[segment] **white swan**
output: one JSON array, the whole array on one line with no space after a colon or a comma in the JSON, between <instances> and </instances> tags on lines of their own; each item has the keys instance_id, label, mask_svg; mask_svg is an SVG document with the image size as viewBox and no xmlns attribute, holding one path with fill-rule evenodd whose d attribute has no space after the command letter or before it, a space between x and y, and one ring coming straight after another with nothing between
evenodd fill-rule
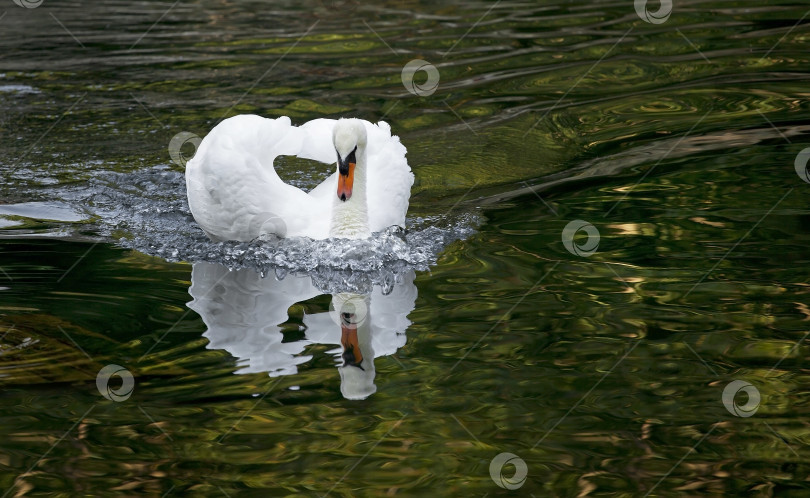
<instances>
[{"instance_id":1,"label":"white swan","mask_svg":"<svg viewBox=\"0 0 810 498\"><path fill-rule=\"evenodd\" d=\"M413 176L405 158L406 150L384 121L374 124L358 119L316 119L298 127L292 126L289 117L269 119L254 115L241 115L224 120L203 139L194 157L186 166L186 180L189 205L195 220L212 240L250 241L268 234L284 237L307 237L321 240L329 237L363 238L394 225L404 226ZM273 162L278 155L293 155L330 164L337 163L337 171L309 193L283 182L274 169Z\"/></svg>"}]
</instances>

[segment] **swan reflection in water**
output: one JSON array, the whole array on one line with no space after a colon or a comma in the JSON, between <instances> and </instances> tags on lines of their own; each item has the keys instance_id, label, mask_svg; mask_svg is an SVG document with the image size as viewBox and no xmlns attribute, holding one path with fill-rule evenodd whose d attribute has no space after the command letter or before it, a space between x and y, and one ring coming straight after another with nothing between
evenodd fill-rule
<instances>
[{"instance_id":1,"label":"swan reflection in water","mask_svg":"<svg viewBox=\"0 0 810 498\"><path fill-rule=\"evenodd\" d=\"M313 283L310 276L289 275L280 280L272 276L263 277L252 269L231 270L219 264L200 262L193 265L191 286L189 292L193 299L188 306L199 314L208 328L204 335L209 340L208 349L224 349L234 356L243 367L237 374L267 372L272 376L296 374L299 366L313 357L302 353L312 344L341 345L331 352L338 356L342 395L347 399L355 400L364 399L376 392L374 358L393 354L406 343L405 331L411 323L406 317L414 308L417 292L412 271L399 276L391 292L385 296L378 285L368 294L345 293L333 294L330 311L304 315L305 338L291 342L283 342L282 324L289 320L288 310L291 306L323 294Z\"/></svg>"}]
</instances>

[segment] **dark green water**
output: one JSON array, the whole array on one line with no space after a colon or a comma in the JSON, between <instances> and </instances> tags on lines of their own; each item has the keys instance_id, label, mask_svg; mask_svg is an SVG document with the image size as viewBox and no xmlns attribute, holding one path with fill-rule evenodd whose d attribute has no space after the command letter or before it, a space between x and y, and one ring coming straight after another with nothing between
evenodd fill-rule
<instances>
[{"instance_id":1,"label":"dark green water","mask_svg":"<svg viewBox=\"0 0 810 498\"><path fill-rule=\"evenodd\" d=\"M810 214L806 202L810 186L794 169L794 159L810 142L808 5L802 2L676 1L670 17L660 25L642 21L631 2L352 2L46 2L29 10L6 1L0 11L0 248L0 496L196 495L219 496L520 496L807 495L810 486L808 332ZM284 324L260 314L272 300L263 289L250 317L223 289L214 289L223 332L243 355L212 346L210 328L188 305L193 265L144 254L114 241L144 237L129 217L150 218L152 204L182 214L184 193L159 180L183 173L169 158L168 143L181 130L204 136L222 117L241 113L291 116L294 122L345 115L388 121L406 146L417 179L411 202L412 217L475 211L482 219L474 234L443 249L435 266L415 273L413 304L400 309L411 323L387 353L377 347L375 393L361 402L343 398L335 342L312 340L311 318L330 311L330 295L311 296L290 306ZM435 64L441 81L432 96L413 95L402 86L401 69L414 58ZM116 402L100 396L96 374L107 364L121 365L135 378L130 398ZM517 490L501 489L489 475L492 460L505 451L525 462L526 480ZM590 257L565 249L564 228L575 219L594 225L600 242ZM280 372L267 358L294 348L297 365ZM737 379L754 386L724 405L723 389ZM231 279L258 287L278 285L244 270ZM757 408L751 417L731 413L746 404ZM155 181L129 184L156 171ZM581 230L573 243L589 249Z\"/></svg>"}]
</instances>

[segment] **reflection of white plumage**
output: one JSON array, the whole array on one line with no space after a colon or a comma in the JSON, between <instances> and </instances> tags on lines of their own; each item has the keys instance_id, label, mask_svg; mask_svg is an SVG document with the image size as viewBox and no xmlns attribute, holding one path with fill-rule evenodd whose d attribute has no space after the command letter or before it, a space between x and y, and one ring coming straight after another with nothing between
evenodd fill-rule
<instances>
[{"instance_id":1,"label":"reflection of white plumage","mask_svg":"<svg viewBox=\"0 0 810 498\"><path fill-rule=\"evenodd\" d=\"M385 122L374 124L358 119L316 119L298 127L292 126L289 117L269 119L254 115L241 115L227 119L214 128L201 143L194 157L186 166L186 178L189 206L196 221L211 239L249 241L271 233L284 237L303 236L318 240L330 237L361 238L394 225L404 226L413 176L405 158L406 150ZM337 171L309 193L283 182L274 170L273 161L279 155L292 155L331 164L337 163Z\"/></svg>"},{"instance_id":2,"label":"reflection of white plumage","mask_svg":"<svg viewBox=\"0 0 810 498\"><path fill-rule=\"evenodd\" d=\"M247 269L232 271L221 265L210 263L195 263L192 272L192 283L189 292L193 299L189 304L202 318L209 329L203 335L209 339L208 349L224 349L238 359L243 368L238 373L268 372L272 376L296 374L298 365L312 358L302 354L311 343L343 346L331 351L340 358L341 393L348 399L363 399L376 392L374 358L395 353L406 341L405 332L410 323L406 316L413 310L417 294L413 272L403 275L403 282L395 286L390 294L384 295L378 286L370 295L338 294L333 296L332 311L305 315L303 321L306 328L304 340L284 343L280 325L288 321L288 309L293 305L322 294L312 283L310 277L289 275L281 282L272 277L263 278L255 271ZM350 311L356 316L356 335L342 325L341 316ZM355 348L351 355L344 354L351 346Z\"/></svg>"}]
</instances>

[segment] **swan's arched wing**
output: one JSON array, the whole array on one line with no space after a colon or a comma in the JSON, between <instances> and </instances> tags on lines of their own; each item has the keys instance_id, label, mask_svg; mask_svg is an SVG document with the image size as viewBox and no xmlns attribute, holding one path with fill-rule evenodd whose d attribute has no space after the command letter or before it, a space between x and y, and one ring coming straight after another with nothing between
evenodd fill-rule
<instances>
[{"instance_id":1,"label":"swan's arched wing","mask_svg":"<svg viewBox=\"0 0 810 498\"><path fill-rule=\"evenodd\" d=\"M336 164L336 153L334 148L332 135L336 120L320 118L308 122L298 127L303 133L303 140L298 157L315 160L327 164Z\"/></svg>"},{"instance_id":2,"label":"swan's arched wing","mask_svg":"<svg viewBox=\"0 0 810 498\"><path fill-rule=\"evenodd\" d=\"M207 233L217 235L219 239L248 241L257 237L269 228L283 236L308 236L314 238L325 238L328 234L328 212L325 217L322 203L316 203L303 191L282 181L274 171L273 162L278 155L301 155L302 150L311 148L310 138L305 130L292 126L288 117L268 119L253 115L240 115L225 120L213 129L201 143L195 156L187 165L186 175L189 204L196 220Z\"/></svg>"},{"instance_id":3,"label":"swan's arched wing","mask_svg":"<svg viewBox=\"0 0 810 498\"><path fill-rule=\"evenodd\" d=\"M390 126L385 122L381 121L376 125L364 121L368 135L367 156L369 170L367 191L369 224L372 232L377 232L394 225L404 226L414 177L406 158L406 148L401 144L398 136L392 136Z\"/></svg>"}]
</instances>

